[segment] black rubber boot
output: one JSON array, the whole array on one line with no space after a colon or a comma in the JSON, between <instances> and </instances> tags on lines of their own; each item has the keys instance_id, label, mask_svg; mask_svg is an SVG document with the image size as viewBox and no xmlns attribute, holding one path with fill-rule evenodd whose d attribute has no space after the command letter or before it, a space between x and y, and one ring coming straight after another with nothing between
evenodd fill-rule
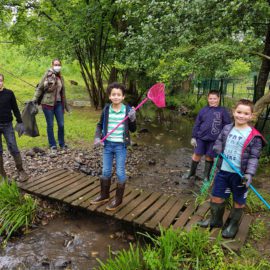
<instances>
[{"instance_id":1,"label":"black rubber boot","mask_svg":"<svg viewBox=\"0 0 270 270\"><path fill-rule=\"evenodd\" d=\"M23 167L22 162L21 154L20 153L13 155L13 156L17 170L18 170L19 177L19 181L22 182L26 181L29 177L26 172L25 172Z\"/></svg>"},{"instance_id":2,"label":"black rubber boot","mask_svg":"<svg viewBox=\"0 0 270 270\"><path fill-rule=\"evenodd\" d=\"M118 183L117 186L115 198L112 201L106 208L106 210L113 211L115 210L121 205L124 193L125 187L125 183L122 184Z\"/></svg>"},{"instance_id":3,"label":"black rubber boot","mask_svg":"<svg viewBox=\"0 0 270 270\"><path fill-rule=\"evenodd\" d=\"M100 186L101 188L100 195L95 198L95 199L90 202L90 204L97 205L102 204L109 201L109 196L111 183L111 179L109 178L101 177L100 180Z\"/></svg>"},{"instance_id":4,"label":"black rubber boot","mask_svg":"<svg viewBox=\"0 0 270 270\"><path fill-rule=\"evenodd\" d=\"M233 208L231 211L229 219L230 220L228 225L222 232L222 236L225 238L234 238L237 232L239 227L239 223L241 219L243 212L243 208Z\"/></svg>"},{"instance_id":5,"label":"black rubber boot","mask_svg":"<svg viewBox=\"0 0 270 270\"><path fill-rule=\"evenodd\" d=\"M220 204L212 202L210 203L211 209L211 215L210 219L208 219L201 221L196 224L200 226L201 227L205 227L203 228L210 227L211 229L214 228L219 228L223 226L223 217L225 209L225 202L224 202Z\"/></svg>"},{"instance_id":6,"label":"black rubber boot","mask_svg":"<svg viewBox=\"0 0 270 270\"><path fill-rule=\"evenodd\" d=\"M210 173L213 165L213 161L207 161L206 159L205 163L204 174L204 181L208 181L209 179Z\"/></svg>"},{"instance_id":7,"label":"black rubber boot","mask_svg":"<svg viewBox=\"0 0 270 270\"><path fill-rule=\"evenodd\" d=\"M193 176L195 176L198 164L199 164L199 162L192 160L190 169L189 173L188 173L183 176L184 179L189 179Z\"/></svg>"},{"instance_id":8,"label":"black rubber boot","mask_svg":"<svg viewBox=\"0 0 270 270\"><path fill-rule=\"evenodd\" d=\"M1 177L6 178L7 177L6 173L4 169L4 165L3 156L4 155L0 154L0 176L3 176Z\"/></svg>"}]
</instances>

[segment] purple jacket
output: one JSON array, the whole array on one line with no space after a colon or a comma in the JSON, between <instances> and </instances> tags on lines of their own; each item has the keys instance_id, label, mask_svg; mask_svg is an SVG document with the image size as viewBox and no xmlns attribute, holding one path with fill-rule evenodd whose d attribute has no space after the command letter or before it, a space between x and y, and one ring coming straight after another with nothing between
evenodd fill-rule
<instances>
[{"instance_id":1,"label":"purple jacket","mask_svg":"<svg viewBox=\"0 0 270 270\"><path fill-rule=\"evenodd\" d=\"M245 142L242 150L241 161L241 173L244 174L248 174L255 175L257 168L261 150L264 144L265 144L265 140L261 134L256 129L252 127L252 130L249 135ZM229 124L224 127L214 144L213 149L217 154L223 153L225 146L227 138L234 125L235 124ZM218 166L220 170L222 162L221 163L222 159L220 156L220 161Z\"/></svg>"},{"instance_id":2,"label":"purple jacket","mask_svg":"<svg viewBox=\"0 0 270 270\"><path fill-rule=\"evenodd\" d=\"M211 107L207 106L203 108L202 108L199 113L196 119L195 124L193 128L192 134L192 138L194 138L206 141L214 142L217 138L224 126L231 123L231 118L227 110L223 107Z\"/></svg>"}]
</instances>

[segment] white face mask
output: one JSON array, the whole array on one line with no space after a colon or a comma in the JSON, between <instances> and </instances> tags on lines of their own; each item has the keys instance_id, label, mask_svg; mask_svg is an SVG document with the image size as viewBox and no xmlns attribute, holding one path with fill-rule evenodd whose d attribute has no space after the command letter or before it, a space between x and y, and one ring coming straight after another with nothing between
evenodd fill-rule
<instances>
[{"instance_id":1,"label":"white face mask","mask_svg":"<svg viewBox=\"0 0 270 270\"><path fill-rule=\"evenodd\" d=\"M57 73L59 73L61 69L61 66L53 66L53 70Z\"/></svg>"}]
</instances>

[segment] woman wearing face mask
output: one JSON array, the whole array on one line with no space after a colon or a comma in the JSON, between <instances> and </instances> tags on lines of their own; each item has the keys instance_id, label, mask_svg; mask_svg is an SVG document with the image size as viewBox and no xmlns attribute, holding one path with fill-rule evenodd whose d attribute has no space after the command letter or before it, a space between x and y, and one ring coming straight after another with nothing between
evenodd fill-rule
<instances>
[{"instance_id":1,"label":"woman wearing face mask","mask_svg":"<svg viewBox=\"0 0 270 270\"><path fill-rule=\"evenodd\" d=\"M61 61L58 59L53 59L51 68L45 73L36 90L35 95L33 101L41 105L46 119L47 125L47 133L49 145L51 150L56 151L57 149L57 144L54 135L53 126L54 128L54 116L57 122L58 128L58 141L60 148L64 149L67 148L64 137L64 110L69 111L67 104L65 90L64 82L63 78L61 74Z\"/></svg>"}]
</instances>

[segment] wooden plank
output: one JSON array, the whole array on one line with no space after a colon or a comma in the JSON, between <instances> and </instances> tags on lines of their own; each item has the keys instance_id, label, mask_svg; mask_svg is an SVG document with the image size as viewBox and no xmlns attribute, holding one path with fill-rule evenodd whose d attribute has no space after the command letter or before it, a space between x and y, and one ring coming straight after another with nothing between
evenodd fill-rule
<instances>
[{"instance_id":1,"label":"wooden plank","mask_svg":"<svg viewBox=\"0 0 270 270\"><path fill-rule=\"evenodd\" d=\"M107 203L102 205L95 210L98 212L102 212L103 214L106 210L106 208L109 203L109 202ZM132 190L129 188L125 188L125 191L124 196L126 196L130 194ZM123 200L122 205L124 202L124 198L123 196ZM116 211L112 211L110 212L114 212ZM106 214L108 212L107 210Z\"/></svg>"},{"instance_id":2,"label":"wooden plank","mask_svg":"<svg viewBox=\"0 0 270 270\"><path fill-rule=\"evenodd\" d=\"M59 200L62 200L70 195L74 194L74 193L83 189L95 181L95 178L89 179L90 178L83 175L82 174L80 178L77 178L77 181L76 181L56 192L52 194L50 194L50 196L55 197Z\"/></svg>"},{"instance_id":3,"label":"wooden plank","mask_svg":"<svg viewBox=\"0 0 270 270\"><path fill-rule=\"evenodd\" d=\"M210 203L208 202L206 202L204 203L198 207L197 211L194 214L187 223L185 227L185 228L188 232L192 227L192 226L196 226L196 225L198 221L202 220L202 219L210 208Z\"/></svg>"},{"instance_id":4,"label":"wooden plank","mask_svg":"<svg viewBox=\"0 0 270 270\"><path fill-rule=\"evenodd\" d=\"M40 185L33 188L38 193L42 194L43 195L47 195L44 192L55 187L56 186L62 183L66 183L64 182L68 180L66 179L70 179L74 177L75 175L75 174L68 172L66 172L61 175L51 180L50 182L44 183Z\"/></svg>"},{"instance_id":5,"label":"wooden plank","mask_svg":"<svg viewBox=\"0 0 270 270\"><path fill-rule=\"evenodd\" d=\"M79 197L73 201L70 200L73 200L72 197L70 199L66 198L65 201L70 202L72 205L77 206L78 206L89 199L90 198L95 194L98 194L96 193L100 192L100 182L98 181L96 182L95 182L90 186L89 186L82 192L83 194Z\"/></svg>"},{"instance_id":6,"label":"wooden plank","mask_svg":"<svg viewBox=\"0 0 270 270\"><path fill-rule=\"evenodd\" d=\"M190 217L196 209L196 207L193 201L192 201L180 216L177 220L173 226L174 229L181 227L185 227L184 226L187 222Z\"/></svg>"},{"instance_id":7,"label":"wooden plank","mask_svg":"<svg viewBox=\"0 0 270 270\"><path fill-rule=\"evenodd\" d=\"M167 228L172 224L174 220L177 216L179 212L183 207L186 202L186 200L180 199L175 204L170 210L160 223L161 226L165 228ZM157 229L159 229L158 226Z\"/></svg>"},{"instance_id":8,"label":"wooden plank","mask_svg":"<svg viewBox=\"0 0 270 270\"><path fill-rule=\"evenodd\" d=\"M150 192L142 192L137 198L133 200L117 213L116 212L115 217L118 219L122 219L131 212L135 208L141 203L148 198L151 194Z\"/></svg>"},{"instance_id":9,"label":"wooden plank","mask_svg":"<svg viewBox=\"0 0 270 270\"><path fill-rule=\"evenodd\" d=\"M149 208L139 217L134 220L134 222L140 225L144 224L144 223L155 215L160 209L168 200L170 197L166 195L163 195Z\"/></svg>"},{"instance_id":10,"label":"wooden plank","mask_svg":"<svg viewBox=\"0 0 270 270\"><path fill-rule=\"evenodd\" d=\"M123 203L114 211L106 211L106 215L108 216L112 216L116 214L128 204L137 197L141 194L141 191L133 188L132 186L131 191L131 193L130 193L126 196L123 198Z\"/></svg>"},{"instance_id":11,"label":"wooden plank","mask_svg":"<svg viewBox=\"0 0 270 270\"><path fill-rule=\"evenodd\" d=\"M161 221L167 214L173 206L177 204L178 200L177 198L173 198L173 197L169 199L154 216L149 221L145 222L145 226L149 227L147 228L155 229Z\"/></svg>"},{"instance_id":12,"label":"wooden plank","mask_svg":"<svg viewBox=\"0 0 270 270\"><path fill-rule=\"evenodd\" d=\"M90 183L88 186L83 189L78 191L71 195L63 199L63 201L67 203L71 203L74 202L75 204L73 205L77 205L76 204L77 199L80 202L82 202L87 194L93 189L100 185L99 181L97 181L98 179L95 180L95 181Z\"/></svg>"},{"instance_id":13,"label":"wooden plank","mask_svg":"<svg viewBox=\"0 0 270 270\"><path fill-rule=\"evenodd\" d=\"M61 174L56 177L51 178L44 182L38 184L32 187L29 187L28 190L30 190L32 192L41 193L41 189L42 191L45 186L45 188L52 185L52 186L54 185L59 181L73 174L67 171Z\"/></svg>"},{"instance_id":14,"label":"wooden plank","mask_svg":"<svg viewBox=\"0 0 270 270\"><path fill-rule=\"evenodd\" d=\"M37 185L47 181L62 174L64 173L62 172L67 172L62 170L58 170L56 171L55 171L51 174L47 175L43 177L44 176L41 176L34 181L28 182L26 182L23 186L24 189L28 189L33 187Z\"/></svg>"},{"instance_id":15,"label":"wooden plank","mask_svg":"<svg viewBox=\"0 0 270 270\"><path fill-rule=\"evenodd\" d=\"M244 244L248 235L249 229L249 227L253 220L253 217L249 215L244 215L239 226L239 229L234 239L235 241L227 243L226 244L228 247L235 251L239 251L240 249Z\"/></svg>"},{"instance_id":16,"label":"wooden plank","mask_svg":"<svg viewBox=\"0 0 270 270\"><path fill-rule=\"evenodd\" d=\"M87 208L90 204L90 203L94 198L95 197L99 194L100 194L100 184L98 184L97 187L92 190L87 195L83 201L78 204L78 206L82 207L83 208Z\"/></svg>"},{"instance_id":17,"label":"wooden plank","mask_svg":"<svg viewBox=\"0 0 270 270\"><path fill-rule=\"evenodd\" d=\"M159 193L154 192L142 203L137 206L134 210L124 217L124 220L131 222L133 220L146 210L149 206L153 205L153 203L162 195Z\"/></svg>"},{"instance_id":18,"label":"wooden plank","mask_svg":"<svg viewBox=\"0 0 270 270\"><path fill-rule=\"evenodd\" d=\"M50 170L41 175L37 175L32 177L30 175L30 177L27 181L22 183L22 184L26 184L26 185L31 183L34 182L38 181L42 178L44 178L54 173L59 171L59 169L54 169Z\"/></svg>"},{"instance_id":19,"label":"wooden plank","mask_svg":"<svg viewBox=\"0 0 270 270\"><path fill-rule=\"evenodd\" d=\"M55 184L55 186L43 192L43 194L52 197L50 198L54 198L58 199L55 196L55 194L60 194L57 192L61 192L62 189L64 189L66 190L69 186L70 185L74 183L77 183L78 180L84 177L83 175L72 175L67 178L63 179L62 178L62 181L59 181Z\"/></svg>"}]
</instances>

